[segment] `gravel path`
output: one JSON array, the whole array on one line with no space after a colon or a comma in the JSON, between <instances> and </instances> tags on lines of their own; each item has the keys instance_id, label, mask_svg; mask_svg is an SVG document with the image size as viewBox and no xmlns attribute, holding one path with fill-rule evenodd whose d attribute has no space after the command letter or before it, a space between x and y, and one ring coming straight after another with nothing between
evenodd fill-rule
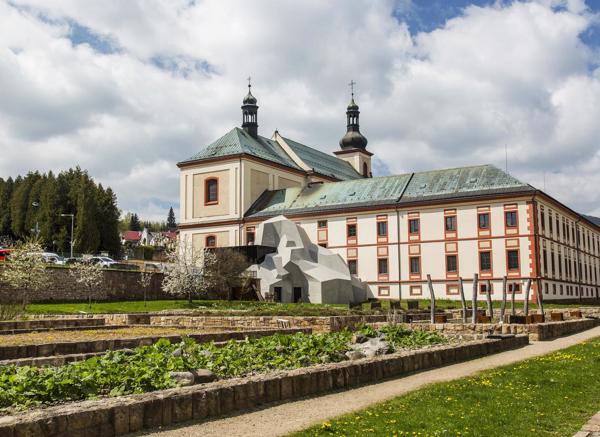
<instances>
[{"instance_id":1,"label":"gravel path","mask_svg":"<svg viewBox=\"0 0 600 437\"><path fill-rule=\"evenodd\" d=\"M505 365L545 354L574 345L588 339L600 336L600 326L584 332L546 342L535 342L523 348L501 353L470 361L422 372L405 377L323 396L276 405L258 410L192 425L158 431L150 431L134 434L138 436L175 437L213 436L218 437L248 437L252 436L269 437L279 436L301 430L334 417L367 407L372 404L381 402L418 389L432 383L448 381L469 376L478 372Z\"/></svg>"}]
</instances>

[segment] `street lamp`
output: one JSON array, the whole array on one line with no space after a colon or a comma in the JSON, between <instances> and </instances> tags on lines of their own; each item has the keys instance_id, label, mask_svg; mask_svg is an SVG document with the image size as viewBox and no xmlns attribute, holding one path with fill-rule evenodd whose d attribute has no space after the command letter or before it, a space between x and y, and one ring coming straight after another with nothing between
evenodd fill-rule
<instances>
[{"instance_id":1,"label":"street lamp","mask_svg":"<svg viewBox=\"0 0 600 437\"><path fill-rule=\"evenodd\" d=\"M39 222L37 216L37 210L36 213L36 223L35 228L36 238L40 237L39 236L40 231L39 228ZM39 202L32 202L32 206L37 209L40 205Z\"/></svg>"},{"instance_id":2,"label":"street lamp","mask_svg":"<svg viewBox=\"0 0 600 437\"><path fill-rule=\"evenodd\" d=\"M70 217L71 219L71 227L70 246L70 258L73 258L73 248L74 242L73 242L74 222L74 214L60 214L60 217Z\"/></svg>"}]
</instances>

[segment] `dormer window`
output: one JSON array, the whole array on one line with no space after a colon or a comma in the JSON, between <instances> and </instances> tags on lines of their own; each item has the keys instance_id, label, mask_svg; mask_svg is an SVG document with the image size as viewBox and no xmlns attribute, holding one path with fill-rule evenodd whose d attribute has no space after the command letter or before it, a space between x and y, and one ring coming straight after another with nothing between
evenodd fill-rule
<instances>
[{"instance_id":1,"label":"dormer window","mask_svg":"<svg viewBox=\"0 0 600 437\"><path fill-rule=\"evenodd\" d=\"M218 204L218 178L210 178L205 180L205 205Z\"/></svg>"}]
</instances>

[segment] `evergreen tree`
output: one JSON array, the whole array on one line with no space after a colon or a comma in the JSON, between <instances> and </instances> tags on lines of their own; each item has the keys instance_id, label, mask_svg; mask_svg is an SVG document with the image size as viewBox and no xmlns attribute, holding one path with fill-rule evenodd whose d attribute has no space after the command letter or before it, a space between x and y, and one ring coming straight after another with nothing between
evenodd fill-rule
<instances>
[{"instance_id":1,"label":"evergreen tree","mask_svg":"<svg viewBox=\"0 0 600 437\"><path fill-rule=\"evenodd\" d=\"M14 183L13 179L9 177L6 181L0 178L0 236L7 236L11 237L13 236L11 228L11 200L14 188Z\"/></svg>"},{"instance_id":2,"label":"evergreen tree","mask_svg":"<svg viewBox=\"0 0 600 437\"><path fill-rule=\"evenodd\" d=\"M113 257L119 257L121 249L118 227L120 212L117 206L116 196L110 187L104 190L100 184L98 192L98 224L100 235L100 247L104 250L108 251Z\"/></svg>"},{"instance_id":3,"label":"evergreen tree","mask_svg":"<svg viewBox=\"0 0 600 437\"><path fill-rule=\"evenodd\" d=\"M175 215L172 207L170 207L168 214L167 223L167 227L169 230L173 230L176 229L177 225Z\"/></svg>"},{"instance_id":4,"label":"evergreen tree","mask_svg":"<svg viewBox=\"0 0 600 437\"><path fill-rule=\"evenodd\" d=\"M136 213L132 213L130 219L129 230L134 231L141 231L141 224L138 216Z\"/></svg>"},{"instance_id":5,"label":"evergreen tree","mask_svg":"<svg viewBox=\"0 0 600 437\"><path fill-rule=\"evenodd\" d=\"M84 254L96 254L100 247L100 233L96 219L97 215L97 206L94 200L92 193L84 186L81 191L77 203L77 209L75 231L75 251Z\"/></svg>"}]
</instances>

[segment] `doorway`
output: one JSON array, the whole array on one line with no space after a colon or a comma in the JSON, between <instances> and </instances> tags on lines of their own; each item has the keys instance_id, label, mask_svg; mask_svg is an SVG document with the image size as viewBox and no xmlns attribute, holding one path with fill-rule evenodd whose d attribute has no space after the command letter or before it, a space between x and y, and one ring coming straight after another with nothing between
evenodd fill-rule
<instances>
[{"instance_id":1,"label":"doorway","mask_svg":"<svg viewBox=\"0 0 600 437\"><path fill-rule=\"evenodd\" d=\"M300 287L293 287L293 302L296 303L300 302L302 299L302 288Z\"/></svg>"}]
</instances>

